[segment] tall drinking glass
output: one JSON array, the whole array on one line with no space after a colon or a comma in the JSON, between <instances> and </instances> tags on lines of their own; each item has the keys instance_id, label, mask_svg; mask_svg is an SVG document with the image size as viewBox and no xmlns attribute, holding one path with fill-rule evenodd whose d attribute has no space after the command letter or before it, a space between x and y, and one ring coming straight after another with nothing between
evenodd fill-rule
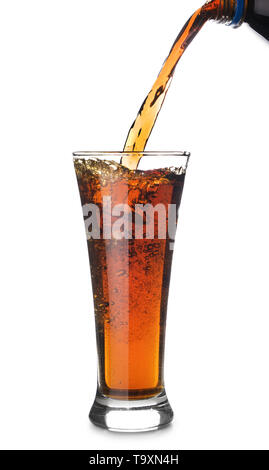
<instances>
[{"instance_id":1,"label":"tall drinking glass","mask_svg":"<svg viewBox=\"0 0 269 470\"><path fill-rule=\"evenodd\" d=\"M96 328L98 363L98 380L96 397L90 412L90 420L95 424L114 431L140 431L157 429L171 422L173 415L164 387L164 353L166 318L170 275L178 213L189 156L187 152L142 152L137 170L130 170L121 164L122 158L135 156L136 152L75 152L73 156L85 223L91 272Z\"/></svg>"}]
</instances>

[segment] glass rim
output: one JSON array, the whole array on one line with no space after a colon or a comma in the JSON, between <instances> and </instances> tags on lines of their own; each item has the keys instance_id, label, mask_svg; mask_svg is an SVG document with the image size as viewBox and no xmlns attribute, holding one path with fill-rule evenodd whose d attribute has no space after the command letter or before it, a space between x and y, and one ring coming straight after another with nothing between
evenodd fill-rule
<instances>
[{"instance_id":1,"label":"glass rim","mask_svg":"<svg viewBox=\"0 0 269 470\"><path fill-rule=\"evenodd\" d=\"M157 157L167 156L182 157L186 157L188 160L191 154L192 153L185 151L77 151L72 153L73 157L77 157L81 158L86 157L93 157L115 155L113 156L119 155L117 156L130 155L130 154L137 155L142 154L142 157L146 156Z\"/></svg>"}]
</instances>

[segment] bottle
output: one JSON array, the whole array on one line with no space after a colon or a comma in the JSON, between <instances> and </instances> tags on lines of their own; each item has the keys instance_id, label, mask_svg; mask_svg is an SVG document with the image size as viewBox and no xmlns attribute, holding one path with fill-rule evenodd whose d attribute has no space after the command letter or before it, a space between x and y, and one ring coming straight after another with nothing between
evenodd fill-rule
<instances>
[{"instance_id":1,"label":"bottle","mask_svg":"<svg viewBox=\"0 0 269 470\"><path fill-rule=\"evenodd\" d=\"M246 11L245 20L254 30L260 34L269 41L269 0L248 0L247 4L248 3Z\"/></svg>"},{"instance_id":2,"label":"bottle","mask_svg":"<svg viewBox=\"0 0 269 470\"><path fill-rule=\"evenodd\" d=\"M248 23L250 27L261 35L269 41L269 0L220 0L219 3L220 5L219 14L217 18L218 21L225 23L234 27L238 27L244 22Z\"/></svg>"}]
</instances>

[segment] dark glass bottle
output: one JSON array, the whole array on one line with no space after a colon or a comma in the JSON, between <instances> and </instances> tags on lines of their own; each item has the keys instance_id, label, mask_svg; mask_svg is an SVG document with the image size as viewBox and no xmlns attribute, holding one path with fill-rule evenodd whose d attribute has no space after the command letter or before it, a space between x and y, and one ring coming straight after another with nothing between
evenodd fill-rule
<instances>
[{"instance_id":1,"label":"dark glass bottle","mask_svg":"<svg viewBox=\"0 0 269 470\"><path fill-rule=\"evenodd\" d=\"M269 0L218 0L219 6L218 14L216 18L217 21L225 23L234 27L238 27L244 22L248 23L251 28L268 40L269 40Z\"/></svg>"},{"instance_id":2,"label":"dark glass bottle","mask_svg":"<svg viewBox=\"0 0 269 470\"><path fill-rule=\"evenodd\" d=\"M250 25L254 30L260 34L269 41L269 0L247 0L247 6L244 21Z\"/></svg>"}]
</instances>

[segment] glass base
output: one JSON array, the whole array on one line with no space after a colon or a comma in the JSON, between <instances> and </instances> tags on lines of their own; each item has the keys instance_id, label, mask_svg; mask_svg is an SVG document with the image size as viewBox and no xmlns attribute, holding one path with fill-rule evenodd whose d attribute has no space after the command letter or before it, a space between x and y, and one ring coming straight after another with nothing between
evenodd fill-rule
<instances>
[{"instance_id":1,"label":"glass base","mask_svg":"<svg viewBox=\"0 0 269 470\"><path fill-rule=\"evenodd\" d=\"M111 431L122 432L140 432L156 430L169 424L173 418L173 413L164 390L162 393L154 397L146 399L130 400L112 399L97 393L95 400L90 412L89 417L92 423Z\"/></svg>"}]
</instances>

